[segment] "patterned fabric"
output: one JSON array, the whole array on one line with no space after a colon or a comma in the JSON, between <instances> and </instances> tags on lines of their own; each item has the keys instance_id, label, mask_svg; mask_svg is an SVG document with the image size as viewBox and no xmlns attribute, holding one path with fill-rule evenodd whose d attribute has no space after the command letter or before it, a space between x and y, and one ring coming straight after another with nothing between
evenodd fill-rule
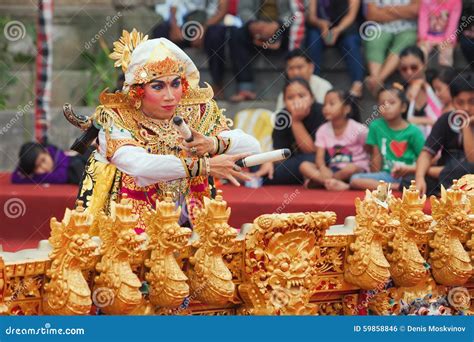
<instances>
[{"instance_id":1,"label":"patterned fabric","mask_svg":"<svg viewBox=\"0 0 474 342\"><path fill-rule=\"evenodd\" d=\"M53 15L53 0L39 0L38 11L37 42L36 71L35 98L35 137L37 141L45 144L47 141L47 131L49 123L49 118L51 95L52 57L52 37Z\"/></svg>"},{"instance_id":2,"label":"patterned fabric","mask_svg":"<svg viewBox=\"0 0 474 342\"><path fill-rule=\"evenodd\" d=\"M261 146L262 152L273 150L272 133L273 129L272 118L272 113L266 109L250 109L239 111L236 115L234 121L234 129L240 129L246 133L251 135L257 139Z\"/></svg>"},{"instance_id":3,"label":"patterned fabric","mask_svg":"<svg viewBox=\"0 0 474 342\"><path fill-rule=\"evenodd\" d=\"M79 187L77 199L83 202L83 206L88 209L94 218L94 222L91 228L91 232L95 235L98 235L97 218L99 213L103 210L106 214L110 214L110 203L117 200L120 191L122 174L114 165L104 163L97 161L93 152L89 158L86 165L82 181Z\"/></svg>"}]
</instances>

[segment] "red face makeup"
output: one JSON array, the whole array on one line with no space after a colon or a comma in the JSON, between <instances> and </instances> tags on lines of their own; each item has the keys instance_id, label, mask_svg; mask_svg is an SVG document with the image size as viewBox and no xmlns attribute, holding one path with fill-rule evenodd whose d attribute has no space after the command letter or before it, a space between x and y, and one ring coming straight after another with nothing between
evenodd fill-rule
<instances>
[{"instance_id":1,"label":"red face makeup","mask_svg":"<svg viewBox=\"0 0 474 342\"><path fill-rule=\"evenodd\" d=\"M144 113L149 116L156 119L170 119L173 115L175 109L181 99L183 94L183 90L181 78L175 75L161 77L148 83L144 87L144 94L141 108Z\"/></svg>"}]
</instances>

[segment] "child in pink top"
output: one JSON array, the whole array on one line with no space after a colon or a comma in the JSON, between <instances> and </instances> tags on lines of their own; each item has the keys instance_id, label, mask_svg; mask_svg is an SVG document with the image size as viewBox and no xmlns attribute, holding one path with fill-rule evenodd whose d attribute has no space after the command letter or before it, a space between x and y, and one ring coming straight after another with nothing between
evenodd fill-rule
<instances>
[{"instance_id":1,"label":"child in pink top","mask_svg":"<svg viewBox=\"0 0 474 342\"><path fill-rule=\"evenodd\" d=\"M462 8L462 0L422 0L420 7L418 25L418 35L420 48L424 51L426 59L434 46L438 46L439 62L441 65L452 66L453 62L453 50L456 43L457 31Z\"/></svg>"},{"instance_id":2,"label":"child in pink top","mask_svg":"<svg viewBox=\"0 0 474 342\"><path fill-rule=\"evenodd\" d=\"M303 162L300 166L300 170L302 174L306 179L305 186L310 187L319 187L323 186L327 189L337 191L348 189L349 185L347 182L353 174L360 172L367 172L369 169L369 157L365 149L365 143L369 128L349 117L356 116L356 109L353 105L351 96L346 92L335 90L331 90L326 94L323 109L323 114L327 121L317 130L315 144L317 149L315 163L309 162Z\"/></svg>"}]
</instances>

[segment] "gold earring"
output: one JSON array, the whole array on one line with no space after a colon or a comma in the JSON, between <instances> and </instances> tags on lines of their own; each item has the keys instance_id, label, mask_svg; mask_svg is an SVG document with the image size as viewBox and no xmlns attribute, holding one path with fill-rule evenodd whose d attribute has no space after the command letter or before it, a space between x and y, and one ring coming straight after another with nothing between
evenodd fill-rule
<instances>
[{"instance_id":1,"label":"gold earring","mask_svg":"<svg viewBox=\"0 0 474 342\"><path fill-rule=\"evenodd\" d=\"M140 109L141 105L142 105L142 101L140 99L136 99L134 105L135 109L138 109L136 110Z\"/></svg>"}]
</instances>

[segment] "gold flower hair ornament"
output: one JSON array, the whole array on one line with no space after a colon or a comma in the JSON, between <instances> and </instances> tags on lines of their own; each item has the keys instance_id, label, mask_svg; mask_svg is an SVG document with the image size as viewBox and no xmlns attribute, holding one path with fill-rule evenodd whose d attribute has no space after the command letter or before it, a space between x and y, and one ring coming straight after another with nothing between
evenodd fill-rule
<instances>
[{"instance_id":1,"label":"gold flower hair ornament","mask_svg":"<svg viewBox=\"0 0 474 342\"><path fill-rule=\"evenodd\" d=\"M148 40L148 35L144 35L133 28L132 32L129 32L123 29L122 35L119 40L113 43L114 48L112 53L108 56L113 60L115 60L114 67L122 67L122 71L125 73L127 70L131 59L131 55L133 51L139 44Z\"/></svg>"}]
</instances>

